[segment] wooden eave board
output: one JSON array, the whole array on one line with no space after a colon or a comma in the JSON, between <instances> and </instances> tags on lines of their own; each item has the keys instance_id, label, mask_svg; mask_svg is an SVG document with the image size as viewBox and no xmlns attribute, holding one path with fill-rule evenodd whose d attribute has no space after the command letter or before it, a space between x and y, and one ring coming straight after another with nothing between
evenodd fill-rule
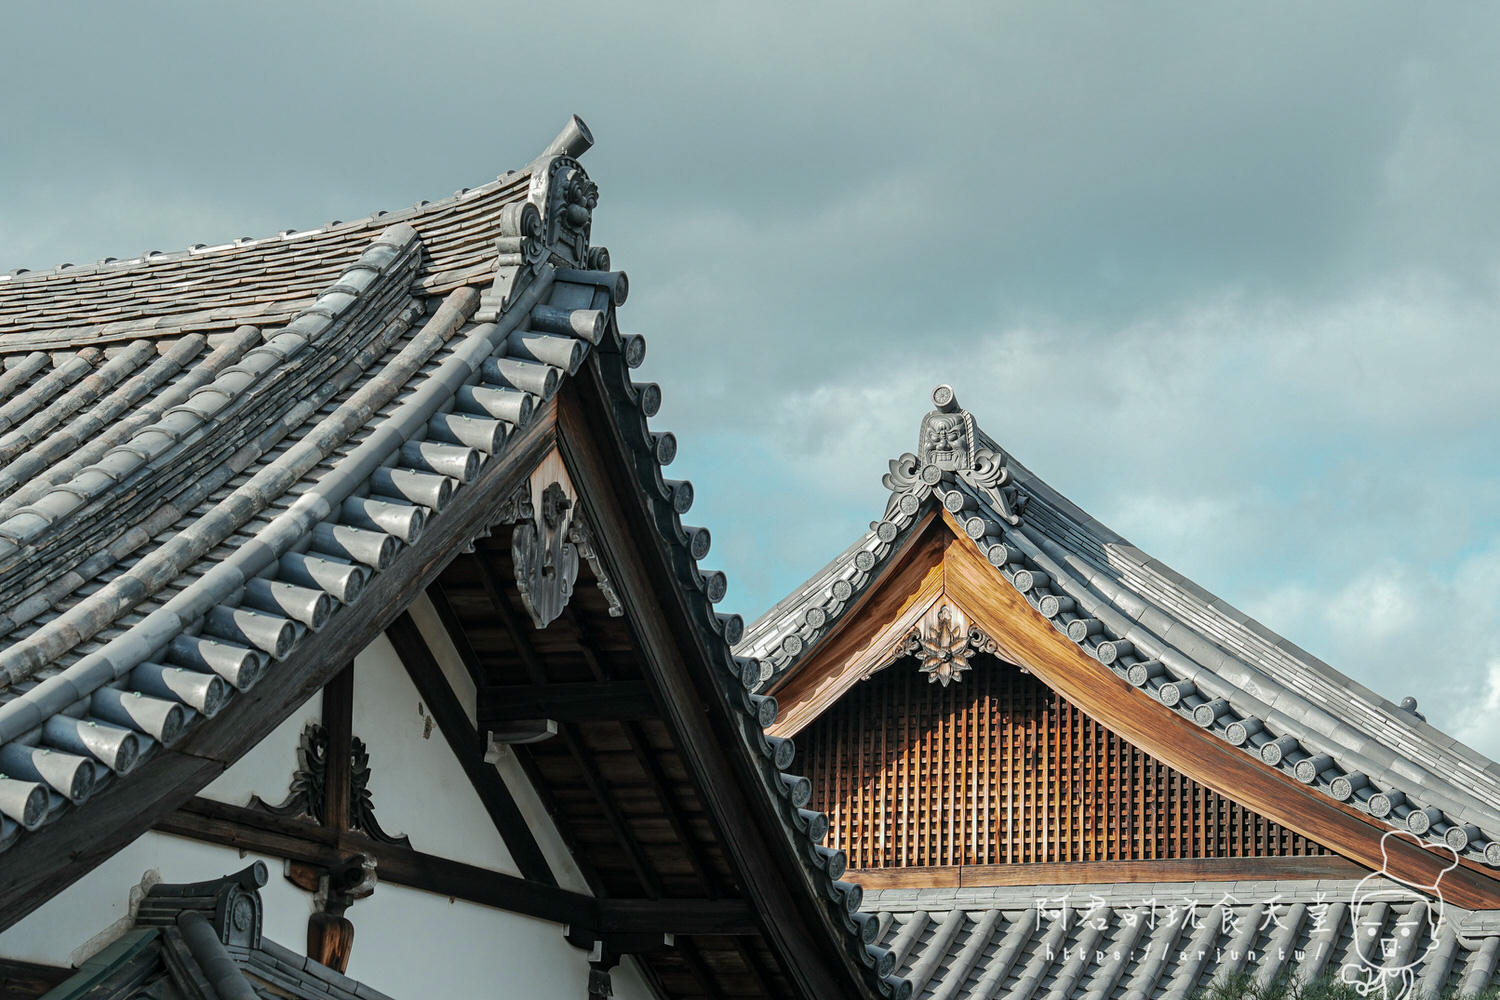
<instances>
[{"instance_id":1,"label":"wooden eave board","mask_svg":"<svg viewBox=\"0 0 1500 1000\"><path fill-rule=\"evenodd\" d=\"M709 661L722 637L708 636L689 608L686 587L647 508L637 471L631 468L631 444L621 423L637 419L609 387L604 360L590 365L559 396L560 445L572 479L585 501L598 550L624 606L643 675L656 693L668 728L738 885L763 919L767 938L790 988L785 995L812 997L867 996L866 971L851 964L844 928L834 924L799 848L788 835L746 747L742 724L713 686L720 681L708 671L720 669ZM686 954L675 959L694 964Z\"/></svg>"}]
</instances>

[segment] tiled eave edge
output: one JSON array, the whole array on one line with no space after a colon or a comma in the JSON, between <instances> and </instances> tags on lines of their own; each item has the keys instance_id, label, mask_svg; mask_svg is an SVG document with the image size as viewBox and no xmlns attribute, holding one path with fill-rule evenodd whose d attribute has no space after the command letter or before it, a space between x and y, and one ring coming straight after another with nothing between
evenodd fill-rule
<instances>
[{"instance_id":1,"label":"tiled eave edge","mask_svg":"<svg viewBox=\"0 0 1500 1000\"><path fill-rule=\"evenodd\" d=\"M737 645L736 653L761 660L761 674L757 689L764 689L791 670L815 645L832 633L879 576L888 561L905 547L929 506L923 502L933 493L930 485L920 482L909 491L893 493L884 518L874 523L859 540L814 579L801 599L772 610L752 627L753 633Z\"/></svg>"},{"instance_id":2,"label":"tiled eave edge","mask_svg":"<svg viewBox=\"0 0 1500 1000\"><path fill-rule=\"evenodd\" d=\"M1500 869L1500 817L1490 805L1449 790L1446 780L1400 758L1288 689L1270 690L1263 675L1188 630L1171 643L1150 632L1120 609L1140 600L1122 590L1115 594L1100 592L1109 582L1099 577L1085 581L1062 560L1054 544L1019 527L1003 526L975 492L964 483L945 480L938 488L950 511L970 505L977 513L958 515L966 534L1009 583L1062 634L1106 668L1169 709L1250 756L1335 800L1380 821L1387 828L1404 830L1428 842L1445 845L1461 857ZM1215 657L1212 665L1183 651L1189 640ZM1266 689L1267 699L1256 697L1250 686Z\"/></svg>"},{"instance_id":3,"label":"tiled eave edge","mask_svg":"<svg viewBox=\"0 0 1500 1000\"><path fill-rule=\"evenodd\" d=\"M309 668L305 651L322 634L341 631L351 613L368 609L373 595L442 522L439 508L464 508L490 468L507 464L533 410L539 410L582 360L604 326L598 310L540 310L554 290L580 288L605 302L624 295L624 275L563 270L537 260L527 265L525 280L517 283L516 267L502 267L494 279L513 293L484 297L467 288L453 294L412 343L429 334L446 343L489 298L495 320L464 328L438 368L287 511L158 610L99 651L0 709L0 741L11 747L8 771L23 757L38 763L31 774L1 778L0 848L49 839L44 829L60 819L89 815L93 803L107 798L115 804L98 815L131 813L119 792L140 785L132 773L135 763L155 755L171 759L166 766L141 769L180 774L198 753L224 767L235 756L212 748L233 745L247 749L244 732L221 732L234 723L234 705L270 688L311 693L305 676L291 676L274 664L289 660ZM130 682L136 666L183 641L207 656L186 676L219 685L226 670L235 679L223 721L205 725L205 714L159 690L148 697L123 690L124 700L140 717L106 726L91 721L74 746L58 747L50 726L58 718L84 723L90 691ZM287 579L287 556L307 553L318 531L347 547L340 580ZM244 604L247 586L256 580L273 585L307 611L321 602L324 611L305 622ZM255 627L237 643L197 636L204 615L216 608ZM416 489L403 501L380 489L380 508L368 507L373 476L394 473ZM517 353L509 334L529 326L526 351L557 344L566 370ZM357 427L370 418L375 400L358 394L348 415ZM473 444L431 439L437 424L477 438ZM484 384L483 406L457 399L459 388ZM376 386L407 354L405 350L372 381L376 398L399 385ZM426 553L418 565L426 573L443 554ZM270 648L257 648L257 636L274 635ZM0 858L19 868L21 859L8 850ZM6 906L6 924L24 914ZM255 685L265 675L276 675L275 685ZM537 213L517 211L517 224ZM499 356L498 374L485 363ZM95 783L109 786L91 798Z\"/></svg>"},{"instance_id":4,"label":"tiled eave edge","mask_svg":"<svg viewBox=\"0 0 1500 1000\"><path fill-rule=\"evenodd\" d=\"M862 888L841 878L848 862L844 854L821 845L829 829L826 814L807 809L812 787L807 778L788 773L795 754L792 741L768 736L765 730L776 722L776 702L753 692L763 676L759 660L735 655L733 647L742 638L743 623L739 616L719 614L713 606L724 594L723 573L701 569L699 562L708 554L708 530L683 525L681 517L690 508L691 485L665 479L661 467L675 449L662 447L667 435L651 433L647 421L660 405L660 391L653 383L633 384L621 359L603 351L597 355L604 392L614 404L615 414L659 548L670 566L705 655L714 691L735 725L740 747L761 786L758 790L773 809L784 843L793 853L806 880L804 890L817 900L830 933L873 996L909 1000L912 984L894 975L894 955L872 944L877 925L870 915L860 912ZM859 561L875 567L874 555Z\"/></svg>"},{"instance_id":5,"label":"tiled eave edge","mask_svg":"<svg viewBox=\"0 0 1500 1000\"><path fill-rule=\"evenodd\" d=\"M1466 860L1500 869L1500 815L1492 805L1453 787L1449 781L1398 755L1231 656L1179 623L1174 625L1175 643L1164 642L1123 610L1143 601L1098 573L1086 579L1070 567L1069 556L1051 540L1027 530L1024 515L1017 526L1006 524L987 499L957 477L932 470L928 478L892 492L885 519L875 524L851 557L821 574L834 580L759 626L756 640L739 651L766 660L765 680L783 677L834 627L860 593L874 581L896 547L892 544L935 502L947 507L972 543L1030 605L1097 662L1162 705L1252 757L1336 801L1366 814L1388 829L1406 831L1429 843L1446 846Z\"/></svg>"}]
</instances>

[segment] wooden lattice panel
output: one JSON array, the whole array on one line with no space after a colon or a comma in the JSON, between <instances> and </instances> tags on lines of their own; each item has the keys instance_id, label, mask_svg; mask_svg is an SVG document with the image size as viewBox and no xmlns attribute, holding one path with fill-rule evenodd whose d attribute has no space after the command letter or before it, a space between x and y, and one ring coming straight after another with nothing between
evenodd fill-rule
<instances>
[{"instance_id":1,"label":"wooden lattice panel","mask_svg":"<svg viewBox=\"0 0 1500 1000\"><path fill-rule=\"evenodd\" d=\"M802 769L813 780L813 807L830 815L829 845L848 853L850 866L860 868L1079 861L1103 861L1324 855L1327 849L1182 775L1099 725L1030 674L990 657L976 657L973 671L947 687L929 683L910 660L902 660L858 685L796 737Z\"/></svg>"}]
</instances>

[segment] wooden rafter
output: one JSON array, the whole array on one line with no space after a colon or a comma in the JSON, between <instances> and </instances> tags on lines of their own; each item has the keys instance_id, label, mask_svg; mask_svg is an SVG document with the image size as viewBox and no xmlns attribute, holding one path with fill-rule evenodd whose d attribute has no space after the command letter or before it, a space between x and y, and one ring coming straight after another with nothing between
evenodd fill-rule
<instances>
[{"instance_id":1,"label":"wooden rafter","mask_svg":"<svg viewBox=\"0 0 1500 1000\"><path fill-rule=\"evenodd\" d=\"M558 728L558 736L574 760L585 783L630 862L633 871L643 890L655 899L663 895L660 878L630 827L573 724L561 721ZM473 561L498 621L510 637L517 654L532 684L544 685L549 682L545 666L528 636L529 626L523 624L512 608L507 595L484 556L482 547Z\"/></svg>"},{"instance_id":2,"label":"wooden rafter","mask_svg":"<svg viewBox=\"0 0 1500 1000\"><path fill-rule=\"evenodd\" d=\"M652 665L647 675L664 710L664 721L679 740L684 763L718 829L731 864L743 874L744 892L763 919L766 937L793 986L793 995L810 998L848 995L850 981L861 982L863 971L843 951L835 955L827 945L844 934L808 884L809 874L763 800L759 777L745 755L731 752L734 742L743 739L723 710L714 706L722 696L698 690L698 683L712 684L712 678L698 678L687 662L702 657L705 648L671 569L655 544L634 471L625 464L626 449L597 369L591 367L559 398L560 442L573 483L588 501L596 553L609 572L642 656Z\"/></svg>"},{"instance_id":3,"label":"wooden rafter","mask_svg":"<svg viewBox=\"0 0 1500 1000\"><path fill-rule=\"evenodd\" d=\"M646 773L648 784L702 887L710 898L723 895L723 888L697 838L692 833L678 805L671 795L669 782L654 751L649 747L642 727L632 722L623 722L622 727L629 746ZM606 658L599 652L578 616L569 611L564 616L578 636L577 644L591 672L600 684L614 674Z\"/></svg>"},{"instance_id":4,"label":"wooden rafter","mask_svg":"<svg viewBox=\"0 0 1500 1000\"><path fill-rule=\"evenodd\" d=\"M538 719L549 719L560 722L630 721L657 717L658 711L648 688L643 681L634 680L602 681L519 685L491 685L478 688L478 716L480 723Z\"/></svg>"}]
</instances>

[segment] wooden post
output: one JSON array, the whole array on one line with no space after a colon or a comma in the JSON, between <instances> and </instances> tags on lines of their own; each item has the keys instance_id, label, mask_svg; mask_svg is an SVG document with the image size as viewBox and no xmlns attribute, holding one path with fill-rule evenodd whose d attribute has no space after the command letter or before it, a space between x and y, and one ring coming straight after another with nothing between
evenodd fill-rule
<instances>
[{"instance_id":1,"label":"wooden post","mask_svg":"<svg viewBox=\"0 0 1500 1000\"><path fill-rule=\"evenodd\" d=\"M354 671L352 662L345 665L323 689L322 718L328 740L328 763L325 781L323 812L326 827L340 832L350 830L352 781L352 708Z\"/></svg>"}]
</instances>

